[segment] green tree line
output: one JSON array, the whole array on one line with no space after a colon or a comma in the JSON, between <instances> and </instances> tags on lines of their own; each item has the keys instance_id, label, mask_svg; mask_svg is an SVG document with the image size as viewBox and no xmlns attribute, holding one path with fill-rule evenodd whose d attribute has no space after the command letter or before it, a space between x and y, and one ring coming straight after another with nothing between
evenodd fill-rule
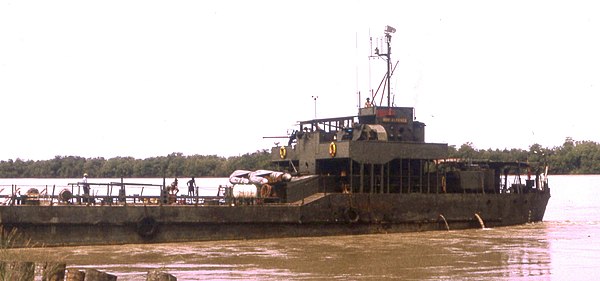
<instances>
[{"instance_id":1,"label":"green tree line","mask_svg":"<svg viewBox=\"0 0 600 281\"><path fill-rule=\"evenodd\" d=\"M86 158L75 156L57 156L52 160L24 161L20 159L4 161L0 161L0 178L77 178L82 177L83 173L88 173L92 177L98 178L163 177L228 177L235 169L243 169L252 170L269 168L270 162L270 154L265 150L226 158L213 155L207 156L201 155L185 156L181 153L172 153L166 156L137 159L130 157L118 157L107 159L101 157L97 158Z\"/></svg>"},{"instance_id":2,"label":"green tree line","mask_svg":"<svg viewBox=\"0 0 600 281\"><path fill-rule=\"evenodd\" d=\"M141 177L228 177L234 170L241 169L253 170L270 168L270 153L266 150L227 158L211 155L207 156L201 155L186 156L181 153L172 153L166 156L137 159L131 157L99 158L86 158L74 156L57 156L52 160L24 161L19 159L4 161L0 161L0 178L79 178L86 172L92 177L100 178ZM549 174L600 174L600 144L590 141L575 141L571 138L567 138L562 146L550 148L545 148L538 144L531 145L528 150L520 149L476 149L472 143L466 143L457 148L453 146L449 146L449 157L465 159L487 159L495 161L518 161L536 163L549 166Z\"/></svg>"},{"instance_id":3,"label":"green tree line","mask_svg":"<svg viewBox=\"0 0 600 281\"><path fill-rule=\"evenodd\" d=\"M571 138L567 138L562 146L550 148L546 148L536 143L530 146L529 150L517 149L505 149L501 150L483 149L479 150L474 147L472 143L466 143L457 148L453 146L450 147L450 158L473 159L489 159L495 161L518 161L534 163L538 163L541 165L548 165L549 170L549 174L559 174L563 175L570 174L600 174L600 144L592 141L575 141Z\"/></svg>"}]
</instances>

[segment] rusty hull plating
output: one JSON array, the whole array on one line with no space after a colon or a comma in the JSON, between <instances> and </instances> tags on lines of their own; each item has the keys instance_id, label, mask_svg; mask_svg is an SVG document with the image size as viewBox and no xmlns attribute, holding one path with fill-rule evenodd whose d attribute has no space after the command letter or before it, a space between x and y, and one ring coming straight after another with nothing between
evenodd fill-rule
<instances>
[{"instance_id":1,"label":"rusty hull plating","mask_svg":"<svg viewBox=\"0 0 600 281\"><path fill-rule=\"evenodd\" d=\"M363 234L456 229L504 226L542 221L550 195L547 178L543 165L537 166L527 163L448 159L448 144L425 143L425 124L414 120L414 109L410 107L397 107L390 104L389 80L391 75L390 42L394 29L386 28L387 53L383 54L376 50L376 55L387 60L388 106L368 104L359 109L357 116L317 119L300 122L299 127L289 137L288 144L271 148L271 159L277 171L290 173L294 177L288 182L270 182L266 192L263 185L257 185L257 191L251 196L233 196L234 185L210 200L184 204L185 196L171 197L163 193L156 205L146 201L133 203L126 198L110 198L110 204L96 205L58 203L59 198L51 198L52 204L14 205L0 206L0 224L5 230L16 229L36 246L86 245L179 242L211 240ZM24 243L14 243L16 248ZM375 100L376 92L369 100Z\"/></svg>"}]
</instances>

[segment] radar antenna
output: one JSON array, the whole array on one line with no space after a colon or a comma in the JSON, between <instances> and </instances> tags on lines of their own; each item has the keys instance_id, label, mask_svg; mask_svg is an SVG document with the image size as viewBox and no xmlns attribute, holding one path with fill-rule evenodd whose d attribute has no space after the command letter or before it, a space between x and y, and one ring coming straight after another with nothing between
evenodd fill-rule
<instances>
[{"instance_id":1,"label":"radar antenna","mask_svg":"<svg viewBox=\"0 0 600 281\"><path fill-rule=\"evenodd\" d=\"M387 62L387 72L385 78L387 85L387 101L388 107L392 107L391 94L391 77L392 73L391 60L391 34L396 32L396 29L388 25L384 29L385 37L385 42L387 45L387 51L388 52L384 53L376 47L375 50L375 55L380 57L384 57Z\"/></svg>"}]
</instances>

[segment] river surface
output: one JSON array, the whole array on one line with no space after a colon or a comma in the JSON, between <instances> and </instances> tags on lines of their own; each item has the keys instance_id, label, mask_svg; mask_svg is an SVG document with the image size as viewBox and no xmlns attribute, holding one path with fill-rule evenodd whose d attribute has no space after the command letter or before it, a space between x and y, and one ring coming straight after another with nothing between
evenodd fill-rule
<instances>
[{"instance_id":1,"label":"river surface","mask_svg":"<svg viewBox=\"0 0 600 281\"><path fill-rule=\"evenodd\" d=\"M15 259L64 261L68 268L93 268L117 275L119 280L144 280L149 269L160 269L175 276L180 280L434 280L597 280L600 270L600 176L589 176L551 176L549 180L552 194L543 222L512 227L394 234L229 241L166 244L74 247L5 250L3 254ZM10 179L0 179L2 185Z\"/></svg>"}]
</instances>

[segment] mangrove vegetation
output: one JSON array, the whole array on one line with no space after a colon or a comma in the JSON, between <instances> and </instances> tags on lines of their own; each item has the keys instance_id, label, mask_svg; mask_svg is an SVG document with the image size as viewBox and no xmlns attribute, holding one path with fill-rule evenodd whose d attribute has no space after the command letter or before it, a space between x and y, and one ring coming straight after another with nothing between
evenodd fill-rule
<instances>
[{"instance_id":1,"label":"mangrove vegetation","mask_svg":"<svg viewBox=\"0 0 600 281\"><path fill-rule=\"evenodd\" d=\"M136 159L132 157L118 157L107 159L101 157L95 158L87 158L75 156L57 156L53 159L36 161L30 160L12 159L0 161L0 178L78 178L87 172L91 177L100 178L123 178L190 177L228 177L234 170L241 169L253 170L270 168L270 153L266 150L261 150L256 152L227 158L214 155L197 155L187 156L180 153L172 153L166 156L161 156L142 159ZM567 138L562 146L550 148L545 148L538 144L531 145L528 150L520 149L478 149L471 143L465 143L459 147L449 146L449 158L472 159L487 159L495 161L520 161L549 166L549 174L600 174L600 144L590 141L575 141L571 138Z\"/></svg>"}]
</instances>

